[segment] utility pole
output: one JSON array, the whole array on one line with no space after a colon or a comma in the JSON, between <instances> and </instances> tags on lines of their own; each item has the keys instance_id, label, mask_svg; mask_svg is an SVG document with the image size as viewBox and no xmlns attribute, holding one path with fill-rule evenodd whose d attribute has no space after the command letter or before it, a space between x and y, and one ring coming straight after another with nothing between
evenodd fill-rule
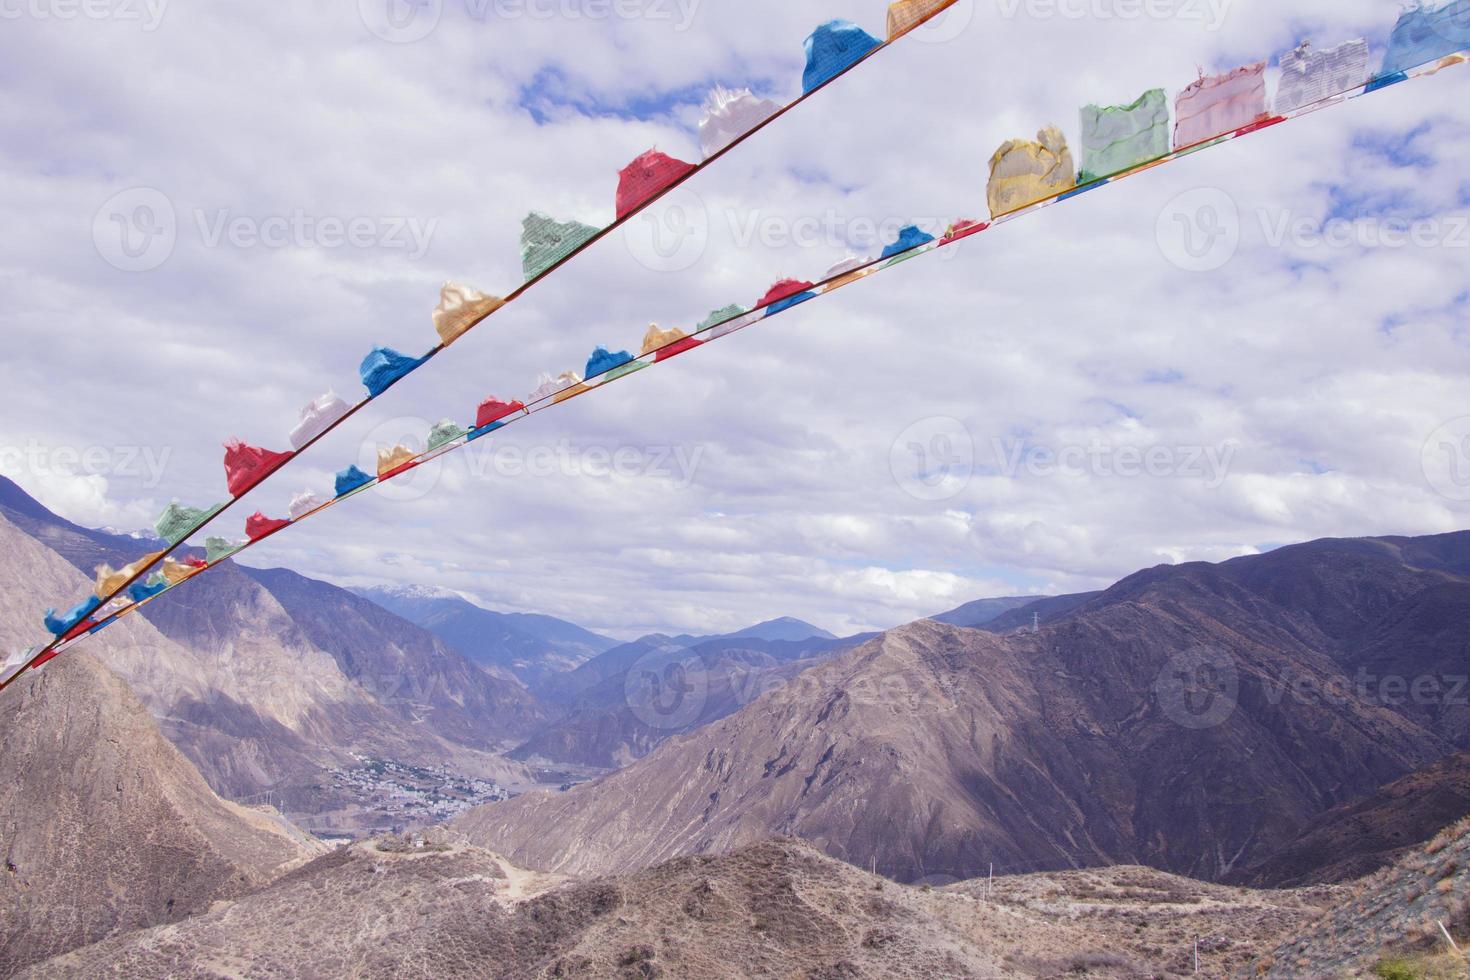
<instances>
[{"instance_id":1,"label":"utility pole","mask_svg":"<svg viewBox=\"0 0 1470 980\"><path fill-rule=\"evenodd\" d=\"M1199 974L1199 942L1198 937L1195 937L1194 942L1194 974Z\"/></svg>"},{"instance_id":2,"label":"utility pole","mask_svg":"<svg viewBox=\"0 0 1470 980\"><path fill-rule=\"evenodd\" d=\"M1039 613L1033 612L1033 634L1039 633Z\"/></svg>"},{"instance_id":3,"label":"utility pole","mask_svg":"<svg viewBox=\"0 0 1470 980\"><path fill-rule=\"evenodd\" d=\"M994 871L994 865L992 861L989 865L989 876L987 886L987 900L991 900L993 897Z\"/></svg>"}]
</instances>

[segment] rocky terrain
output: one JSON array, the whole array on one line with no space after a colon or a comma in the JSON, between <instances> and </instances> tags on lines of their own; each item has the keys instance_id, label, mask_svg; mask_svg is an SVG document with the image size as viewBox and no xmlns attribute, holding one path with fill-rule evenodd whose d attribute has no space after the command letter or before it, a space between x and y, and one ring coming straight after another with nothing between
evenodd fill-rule
<instances>
[{"instance_id":1,"label":"rocky terrain","mask_svg":"<svg viewBox=\"0 0 1470 980\"><path fill-rule=\"evenodd\" d=\"M1444 831L1427 844L1415 849L1394 865L1354 884L1322 917L1258 961L1254 973L1280 978L1362 976L1418 978L1425 980L1470 976L1470 961L1452 951L1445 937L1446 930L1464 948L1470 940L1470 820Z\"/></svg>"},{"instance_id":2,"label":"rocky terrain","mask_svg":"<svg viewBox=\"0 0 1470 980\"><path fill-rule=\"evenodd\" d=\"M358 814L358 801L334 792L329 771L351 765L357 756L452 768L467 776L525 788L535 782L530 770L491 751L542 723L541 707L516 679L480 670L431 634L344 591L288 573L256 572L228 563L101 634L84 645L124 678L163 725L165 735L193 761L216 792L237 800L271 799L297 816L332 813L337 825L348 830L378 826L372 814ZM42 639L38 613L50 605L70 603L88 592L94 565L130 560L149 547L132 538L81 528L53 515L0 477L0 549L11 586L0 599L0 640L17 650Z\"/></svg>"},{"instance_id":3,"label":"rocky terrain","mask_svg":"<svg viewBox=\"0 0 1470 980\"><path fill-rule=\"evenodd\" d=\"M1456 753L1388 785L1364 799L1331 809L1311 822L1296 838L1279 848L1264 861L1231 879L1256 887L1293 887L1307 884L1345 881L1361 878L1397 861L1470 812L1470 753Z\"/></svg>"},{"instance_id":4,"label":"rocky terrain","mask_svg":"<svg viewBox=\"0 0 1470 980\"><path fill-rule=\"evenodd\" d=\"M1165 566L1132 576L1039 629L1005 636L926 621L890 632L764 696L733 716L671 740L625 770L565 794L534 793L471 811L457 823L472 839L530 867L580 873L623 872L685 854L723 853L774 834L798 836L834 856L912 882L937 874L966 879L995 864L1037 870L1108 864L1145 864L1213 881L1264 860L1319 815L1432 763L1465 743L1463 710L1442 695L1457 668L1441 611L1470 593L1470 533L1435 538L1320 542L1218 565ZM1357 671L1388 667L1440 684L1441 699L1404 707L1375 674L1360 688ZM1365 639L1396 635L1391 665L1382 642Z\"/></svg>"},{"instance_id":5,"label":"rocky terrain","mask_svg":"<svg viewBox=\"0 0 1470 980\"><path fill-rule=\"evenodd\" d=\"M79 652L24 677L4 695L0 749L0 976L52 955L122 932L179 920L208 909L214 901L248 892L291 865L321 853L321 845L293 829L273 811L244 808L217 798L191 764L162 737L147 710L121 680L87 654Z\"/></svg>"},{"instance_id":6,"label":"rocky terrain","mask_svg":"<svg viewBox=\"0 0 1470 980\"><path fill-rule=\"evenodd\" d=\"M1203 886L1134 867L1082 875L1004 879L989 899L978 881L943 890L896 885L825 857L804 843L770 840L719 858L692 857L622 876L573 881L523 872L491 853L433 833L416 839L390 838L345 847L265 887L186 921L111 939L41 964L28 977L144 976L219 977L249 971L250 975L497 977L870 978L1121 977L1186 975L1194 935L1206 936L1203 962L1211 976L1257 957L1293 928L1318 916L1329 893L1257 893Z\"/></svg>"}]
</instances>

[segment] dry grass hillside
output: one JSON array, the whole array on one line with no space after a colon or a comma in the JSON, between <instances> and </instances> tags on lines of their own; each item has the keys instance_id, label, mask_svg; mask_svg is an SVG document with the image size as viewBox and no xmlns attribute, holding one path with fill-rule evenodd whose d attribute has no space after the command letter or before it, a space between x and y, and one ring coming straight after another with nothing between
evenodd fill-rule
<instances>
[{"instance_id":1,"label":"dry grass hillside","mask_svg":"<svg viewBox=\"0 0 1470 980\"><path fill-rule=\"evenodd\" d=\"M1470 977L1470 963L1451 951L1440 924L1465 948L1470 942L1470 820L1465 820L1414 851L1393 866L1351 885L1346 896L1310 927L1296 934L1257 964L1259 974L1280 978L1361 976L1376 975L1391 980L1434 980Z\"/></svg>"},{"instance_id":2,"label":"dry grass hillside","mask_svg":"<svg viewBox=\"0 0 1470 980\"><path fill-rule=\"evenodd\" d=\"M259 890L179 923L113 938L39 965L30 977L160 976L195 978L287 976L801 978L1171 977L1190 974L1193 937L1201 936L1205 975L1221 976L1240 968L1319 915L1337 893L1332 889L1267 893L1200 884L1136 867L997 880L992 898L981 881L940 888L901 886L831 859L793 839L764 842L721 857L686 857L627 875L579 880L526 872L443 831L418 839L384 838L340 849Z\"/></svg>"}]
</instances>

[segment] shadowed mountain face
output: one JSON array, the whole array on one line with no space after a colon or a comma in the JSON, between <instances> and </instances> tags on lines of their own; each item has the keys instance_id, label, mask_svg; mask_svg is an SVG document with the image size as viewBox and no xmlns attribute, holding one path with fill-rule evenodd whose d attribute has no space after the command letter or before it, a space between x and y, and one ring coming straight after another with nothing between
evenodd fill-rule
<instances>
[{"instance_id":1,"label":"shadowed mountain face","mask_svg":"<svg viewBox=\"0 0 1470 980\"><path fill-rule=\"evenodd\" d=\"M572 672L552 679L544 689L547 697L565 706L566 715L550 723L509 754L513 759L604 769L622 767L645 755L668 738L694 730L725 717L816 665L860 644L862 637L842 640L811 636L799 641L758 639L738 636L686 643L684 638L652 636L607 651Z\"/></svg>"},{"instance_id":2,"label":"shadowed mountain face","mask_svg":"<svg viewBox=\"0 0 1470 980\"><path fill-rule=\"evenodd\" d=\"M498 668L483 671L430 632L357 595L284 569L260 570L241 567L243 573L269 590L313 646L332 654L344 674L407 722L421 725L459 744L487 748L510 736L523 735L546 720L537 702L513 676Z\"/></svg>"},{"instance_id":3,"label":"shadowed mountain face","mask_svg":"<svg viewBox=\"0 0 1470 980\"><path fill-rule=\"evenodd\" d=\"M1362 641L1391 627L1402 640L1393 663L1410 684L1428 677L1448 688L1446 638L1433 611L1469 591L1470 533L1415 540L1324 541L1215 566L1198 564L1142 571L1032 632L1003 636L926 621L895 630L761 698L731 717L665 744L622 772L563 795L533 794L471 811L459 823L475 840L529 866L568 871L628 870L681 854L726 851L775 832L800 836L835 856L911 881L938 874L964 879L996 865L1021 870L1082 864L1143 863L1214 881L1262 859L1326 809L1361 798L1464 744L1461 710L1449 702L1402 704L1381 676L1362 692L1348 683L1368 655Z\"/></svg>"},{"instance_id":4,"label":"shadowed mountain face","mask_svg":"<svg viewBox=\"0 0 1470 980\"><path fill-rule=\"evenodd\" d=\"M287 573L251 572L228 562L79 647L93 650L127 680L160 721L167 736L196 763L215 791L240 800L269 792L295 813L330 811L349 801L334 789L326 770L355 765L354 754L421 765L451 765L465 774L523 783L525 770L485 751L492 743L526 734L542 721L538 703L515 679L478 669L427 632L337 588ZM5 595L8 635L15 646L40 640L39 612L48 605L69 604L88 592L93 568L102 561L117 565L134 559L155 545L68 524L6 482L0 482L0 549L15 587Z\"/></svg>"},{"instance_id":5,"label":"shadowed mountain face","mask_svg":"<svg viewBox=\"0 0 1470 980\"><path fill-rule=\"evenodd\" d=\"M534 689L548 676L573 669L616 645L617 641L598 635L566 621L534 614L508 614L483 609L456 595L419 588L374 588L358 590L360 595L432 633L481 666L506 670Z\"/></svg>"},{"instance_id":6,"label":"shadowed mountain face","mask_svg":"<svg viewBox=\"0 0 1470 980\"><path fill-rule=\"evenodd\" d=\"M1292 887L1357 879L1394 863L1450 825L1470 814L1470 753L1460 751L1388 785L1364 799L1331 809L1311 822L1295 839L1278 849L1263 862L1235 876L1235 880L1257 887Z\"/></svg>"},{"instance_id":7,"label":"shadowed mountain face","mask_svg":"<svg viewBox=\"0 0 1470 980\"><path fill-rule=\"evenodd\" d=\"M85 653L73 653L19 679L0 705L0 933L0 975L117 932L176 921L260 884L284 865L321 853L320 845L291 829L273 812L243 809L216 797L188 761L161 736L152 718L124 682Z\"/></svg>"}]
</instances>

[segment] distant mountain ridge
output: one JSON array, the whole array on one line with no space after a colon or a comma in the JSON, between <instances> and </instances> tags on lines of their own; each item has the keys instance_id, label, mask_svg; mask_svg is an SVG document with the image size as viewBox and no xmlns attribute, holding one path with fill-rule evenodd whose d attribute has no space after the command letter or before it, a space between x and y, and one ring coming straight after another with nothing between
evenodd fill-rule
<instances>
[{"instance_id":1,"label":"distant mountain ridge","mask_svg":"<svg viewBox=\"0 0 1470 980\"><path fill-rule=\"evenodd\" d=\"M617 645L617 641L592 632L569 622L545 615L495 612L479 606L456 593L419 587L374 587L358 589L357 594L433 633L482 666L507 670L533 688L548 676L570 670Z\"/></svg>"},{"instance_id":2,"label":"distant mountain ridge","mask_svg":"<svg viewBox=\"0 0 1470 980\"><path fill-rule=\"evenodd\" d=\"M1328 808L1358 800L1470 743L1470 717L1455 703L1396 704L1374 692L1336 696L1338 681L1363 669L1412 677L1463 672L1465 632L1452 613L1470 598L1470 532L1435 537L1321 541L1216 565L1200 563L1145 569L1092 597L1066 597L1071 605L1039 629L1001 634L925 621L894 630L796 678L717 723L664 743L627 769L561 795L535 793L470 811L458 823L476 841L529 866L576 872L624 870L682 854L724 852L771 833L798 835L837 857L910 881L937 873L963 878L994 863L1037 870L1101 863L1141 863L1213 881L1267 857Z\"/></svg>"}]
</instances>

